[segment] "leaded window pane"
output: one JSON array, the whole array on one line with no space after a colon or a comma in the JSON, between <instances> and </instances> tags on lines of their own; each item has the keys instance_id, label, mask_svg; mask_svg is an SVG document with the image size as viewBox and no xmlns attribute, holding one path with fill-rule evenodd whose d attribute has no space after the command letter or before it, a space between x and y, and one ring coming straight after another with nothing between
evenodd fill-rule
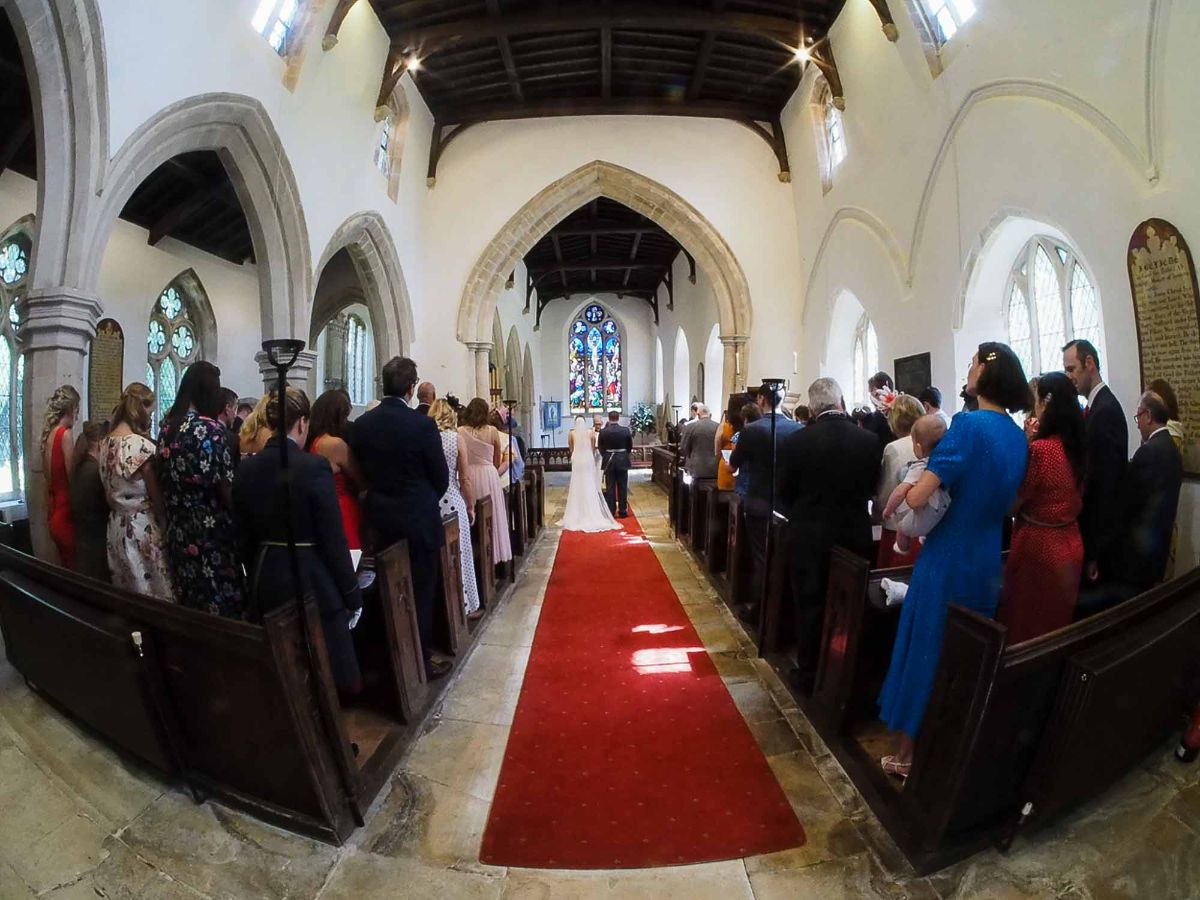
<instances>
[{"instance_id":1,"label":"leaded window pane","mask_svg":"<svg viewBox=\"0 0 1200 900\"><path fill-rule=\"evenodd\" d=\"M0 247L0 280L6 285L11 286L22 280L28 272L28 249L15 238Z\"/></svg>"},{"instance_id":2,"label":"leaded window pane","mask_svg":"<svg viewBox=\"0 0 1200 900\"><path fill-rule=\"evenodd\" d=\"M14 400L11 389L12 385L12 348L8 337L1 337L0 342L0 493L11 493L19 489L11 436Z\"/></svg>"},{"instance_id":3,"label":"leaded window pane","mask_svg":"<svg viewBox=\"0 0 1200 900\"><path fill-rule=\"evenodd\" d=\"M8 319L12 327L14 332L18 331L21 324L19 308L20 297L14 297L9 306L8 313Z\"/></svg>"},{"instance_id":4,"label":"leaded window pane","mask_svg":"<svg viewBox=\"0 0 1200 900\"><path fill-rule=\"evenodd\" d=\"M175 364L168 358L162 362L159 368L159 389L157 393L157 414L155 424L156 429L166 416L175 402L177 389L177 382Z\"/></svg>"},{"instance_id":5,"label":"leaded window pane","mask_svg":"<svg viewBox=\"0 0 1200 900\"><path fill-rule=\"evenodd\" d=\"M183 300L178 290L173 287L169 287L160 295L159 302L159 306L169 322L177 318L183 307Z\"/></svg>"},{"instance_id":6,"label":"leaded window pane","mask_svg":"<svg viewBox=\"0 0 1200 900\"><path fill-rule=\"evenodd\" d=\"M568 404L573 415L592 412L623 411L623 373L621 336L616 321L610 318L599 304L590 304L572 325L567 343L568 367Z\"/></svg>"},{"instance_id":7,"label":"leaded window pane","mask_svg":"<svg viewBox=\"0 0 1200 900\"><path fill-rule=\"evenodd\" d=\"M1072 266L1071 285L1071 316L1074 339L1086 339L1098 347L1100 343L1101 333L1101 321L1100 310L1095 290L1082 266L1077 263Z\"/></svg>"},{"instance_id":8,"label":"leaded window pane","mask_svg":"<svg viewBox=\"0 0 1200 900\"><path fill-rule=\"evenodd\" d=\"M1008 306L1008 324L1009 344L1020 360L1023 368L1028 373L1035 372L1033 356L1032 327L1027 299L1020 286L1014 283L1011 290Z\"/></svg>"},{"instance_id":9,"label":"leaded window pane","mask_svg":"<svg viewBox=\"0 0 1200 900\"><path fill-rule=\"evenodd\" d=\"M1037 361L1040 367L1051 366L1058 357L1065 340L1064 300L1057 270L1045 248L1039 243L1035 252L1034 271L1034 304L1036 316L1040 357Z\"/></svg>"},{"instance_id":10,"label":"leaded window pane","mask_svg":"<svg viewBox=\"0 0 1200 900\"><path fill-rule=\"evenodd\" d=\"M15 490L23 491L24 461L24 439L23 402L24 391L25 357L23 353L18 352L15 369L15 383L12 397L13 411L13 417L15 421L15 445L17 461L15 469Z\"/></svg>"},{"instance_id":11,"label":"leaded window pane","mask_svg":"<svg viewBox=\"0 0 1200 900\"><path fill-rule=\"evenodd\" d=\"M190 327L182 323L174 329L171 340L173 352L181 359L187 359L191 357L195 348L195 342L194 335Z\"/></svg>"},{"instance_id":12,"label":"leaded window pane","mask_svg":"<svg viewBox=\"0 0 1200 900\"><path fill-rule=\"evenodd\" d=\"M162 353L167 343L166 333L165 329L161 323L155 319L151 319L148 328L147 342L149 351L151 354L156 356Z\"/></svg>"},{"instance_id":13,"label":"leaded window pane","mask_svg":"<svg viewBox=\"0 0 1200 900\"><path fill-rule=\"evenodd\" d=\"M824 103L825 128L830 168L835 169L847 156L843 124L841 114L833 102L832 95L827 91Z\"/></svg>"}]
</instances>

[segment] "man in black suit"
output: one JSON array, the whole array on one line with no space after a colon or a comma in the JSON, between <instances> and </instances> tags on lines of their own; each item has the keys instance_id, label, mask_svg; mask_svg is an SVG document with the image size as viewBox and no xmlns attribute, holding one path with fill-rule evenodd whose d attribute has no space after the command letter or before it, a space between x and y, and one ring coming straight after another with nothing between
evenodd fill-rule
<instances>
[{"instance_id":1,"label":"man in black suit","mask_svg":"<svg viewBox=\"0 0 1200 900\"><path fill-rule=\"evenodd\" d=\"M868 380L868 387L873 409L864 419L863 428L875 434L880 444L881 450L896 439L896 435L893 433L889 424L887 414L876 406L874 398L877 391L894 391L894 384L891 376L884 372L880 371L871 376Z\"/></svg>"},{"instance_id":2,"label":"man in black suit","mask_svg":"<svg viewBox=\"0 0 1200 900\"><path fill-rule=\"evenodd\" d=\"M611 410L608 414L608 424L600 430L597 445L602 457L602 463L605 476L605 498L610 511L619 518L625 518L628 513L628 473L631 466L632 436L630 429L619 424L620 413Z\"/></svg>"},{"instance_id":3,"label":"man in black suit","mask_svg":"<svg viewBox=\"0 0 1200 900\"><path fill-rule=\"evenodd\" d=\"M797 681L802 690L810 693L819 660L830 553L835 544L870 560L873 546L868 504L876 489L883 449L875 435L858 427L846 413L840 385L831 378L820 378L809 387L809 405L815 417L811 425L785 439L778 451L780 499L789 516L789 548L797 643Z\"/></svg>"},{"instance_id":4,"label":"man in black suit","mask_svg":"<svg viewBox=\"0 0 1200 900\"><path fill-rule=\"evenodd\" d=\"M418 385L416 392L416 396L418 403L416 409L421 415L428 415L430 407L437 398L436 388L431 382L423 382Z\"/></svg>"},{"instance_id":5,"label":"man in black suit","mask_svg":"<svg viewBox=\"0 0 1200 900\"><path fill-rule=\"evenodd\" d=\"M427 671L432 678L442 676L450 669L449 663L432 661L433 611L439 567L440 548L445 540L438 503L448 487L449 473L435 421L409 407L418 379L416 364L410 359L396 356L385 365L382 372L383 398L379 406L357 418L349 443L362 471L367 490L363 509L365 520L377 536L380 550L402 539L408 543L419 629Z\"/></svg>"},{"instance_id":6,"label":"man in black suit","mask_svg":"<svg viewBox=\"0 0 1200 900\"><path fill-rule=\"evenodd\" d=\"M1147 392L1140 398L1135 420L1143 441L1129 465L1119 497L1117 520L1122 530L1122 537L1113 554L1101 560L1101 569L1106 581L1110 580L1127 587L1129 597L1145 591L1161 581L1166 571L1183 475L1182 458L1167 427L1169 413L1162 399L1157 393Z\"/></svg>"},{"instance_id":7,"label":"man in black suit","mask_svg":"<svg viewBox=\"0 0 1200 900\"><path fill-rule=\"evenodd\" d=\"M1098 350L1087 340L1072 340L1063 349L1063 369L1081 397L1086 397L1085 422L1086 469L1083 508L1079 518L1079 525L1084 545L1084 585L1095 583L1099 576L1099 560L1112 558L1123 530L1116 506L1128 459L1128 430L1121 404L1100 376Z\"/></svg>"}]
</instances>

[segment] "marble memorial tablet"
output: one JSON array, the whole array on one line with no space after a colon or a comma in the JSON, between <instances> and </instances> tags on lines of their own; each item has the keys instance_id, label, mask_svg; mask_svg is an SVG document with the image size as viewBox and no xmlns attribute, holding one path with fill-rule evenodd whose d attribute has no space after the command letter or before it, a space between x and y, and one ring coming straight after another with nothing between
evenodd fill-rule
<instances>
[{"instance_id":1,"label":"marble memorial tablet","mask_svg":"<svg viewBox=\"0 0 1200 900\"><path fill-rule=\"evenodd\" d=\"M1128 268L1136 322L1140 362L1141 385L1161 377L1171 384L1179 403L1181 420L1185 430L1184 467L1187 474L1200 475L1200 300L1192 256L1184 239L1173 225L1163 219L1149 219L1137 227L1129 243Z\"/></svg>"},{"instance_id":2,"label":"marble memorial tablet","mask_svg":"<svg viewBox=\"0 0 1200 900\"><path fill-rule=\"evenodd\" d=\"M96 335L92 342L89 357L88 387L89 419L96 421L107 420L119 401L122 394L124 337L120 324L112 319L103 319L98 323Z\"/></svg>"}]
</instances>

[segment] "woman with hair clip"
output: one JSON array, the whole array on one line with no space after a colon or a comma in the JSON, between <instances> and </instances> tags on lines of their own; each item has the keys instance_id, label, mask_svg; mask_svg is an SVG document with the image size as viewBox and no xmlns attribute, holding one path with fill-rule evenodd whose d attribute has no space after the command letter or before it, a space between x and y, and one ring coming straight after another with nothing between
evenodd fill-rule
<instances>
[{"instance_id":1,"label":"woman with hair clip","mask_svg":"<svg viewBox=\"0 0 1200 900\"><path fill-rule=\"evenodd\" d=\"M58 551L61 565L67 568L74 568L74 532L69 493L71 470L74 458L74 443L72 431L80 406L79 392L71 385L62 385L54 391L47 403L39 446L39 453L45 478L48 524L49 531Z\"/></svg>"},{"instance_id":2,"label":"woman with hair clip","mask_svg":"<svg viewBox=\"0 0 1200 900\"><path fill-rule=\"evenodd\" d=\"M106 582L111 580L107 557L107 534L109 509L98 465L100 445L107 430L107 423L85 422L82 427L80 437L76 443L69 494L75 537L75 571Z\"/></svg>"},{"instance_id":3,"label":"woman with hair clip","mask_svg":"<svg viewBox=\"0 0 1200 900\"><path fill-rule=\"evenodd\" d=\"M258 401L241 425L238 432L239 448L240 457L250 456L261 452L266 442L270 437L270 429L266 426L265 411L270 395L265 393Z\"/></svg>"},{"instance_id":4,"label":"woman with hair clip","mask_svg":"<svg viewBox=\"0 0 1200 900\"><path fill-rule=\"evenodd\" d=\"M313 404L306 449L326 459L331 465L344 530L350 550L359 550L363 548L361 537L361 511L359 500L363 479L347 441L348 426L352 405L348 392L340 389L326 390Z\"/></svg>"},{"instance_id":5,"label":"woman with hair clip","mask_svg":"<svg viewBox=\"0 0 1200 900\"><path fill-rule=\"evenodd\" d=\"M280 414L278 394L272 394L266 409L266 421L275 433L262 452L241 461L233 493L237 514L239 547L248 572L247 620L257 622L274 608L296 602L289 551L286 506L290 503L292 534L298 553L297 565L303 589L316 600L335 685L344 696L361 691L361 678L350 630L363 603L342 524L332 470L326 458L303 452L309 429L310 406L302 391L287 387L284 414ZM282 468L278 433L281 420L289 444L287 479Z\"/></svg>"},{"instance_id":6,"label":"woman with hair clip","mask_svg":"<svg viewBox=\"0 0 1200 900\"><path fill-rule=\"evenodd\" d=\"M204 360L192 364L181 379L176 400L162 422L156 464L165 500L167 549L178 601L181 605L227 617L240 618L243 612L242 577L236 550L236 532L232 515L233 458L228 442L228 432L217 419L224 407L219 368Z\"/></svg>"},{"instance_id":7,"label":"woman with hair clip","mask_svg":"<svg viewBox=\"0 0 1200 900\"><path fill-rule=\"evenodd\" d=\"M1082 492L1085 463L1085 425L1074 387L1066 375L1055 371L1035 378L1033 427L1026 473L1013 511L1017 519L1004 575L1004 590L997 618L1008 627L1008 645L1013 645L1072 623L1083 566L1083 543L1077 522L1082 506Z\"/></svg>"},{"instance_id":8,"label":"woman with hair clip","mask_svg":"<svg viewBox=\"0 0 1200 900\"><path fill-rule=\"evenodd\" d=\"M101 443L98 467L110 513L107 528L107 558L113 584L122 589L173 601L174 594L166 561L164 536L161 527L163 503L153 463L155 446L148 436L156 396L145 384L135 382L126 387L114 412L109 434Z\"/></svg>"},{"instance_id":9,"label":"woman with hair clip","mask_svg":"<svg viewBox=\"0 0 1200 900\"><path fill-rule=\"evenodd\" d=\"M503 521L506 508L500 474L505 452L504 443L497 429L489 424L489 407L484 399L475 397L459 415L459 432L463 437L467 454L470 491L475 500L490 496L493 504L493 515L498 523ZM507 562L513 558L508 527L494 527L491 532L495 563Z\"/></svg>"},{"instance_id":10,"label":"woman with hair clip","mask_svg":"<svg viewBox=\"0 0 1200 900\"><path fill-rule=\"evenodd\" d=\"M946 514L930 532L915 565L902 611L889 669L880 698L882 721L899 735L897 752L880 760L885 772L903 777L910 773L915 741L923 719L938 666L948 605L956 603L990 618L994 616L1002 591L1001 534L1025 474L1028 447L1022 430L1008 414L1029 409L1029 391L1020 360L1006 344L991 342L981 344L971 362L966 391L978 399L978 411L959 413L930 456L925 471L905 497L912 510L924 508L939 487L948 491L952 499Z\"/></svg>"}]
</instances>

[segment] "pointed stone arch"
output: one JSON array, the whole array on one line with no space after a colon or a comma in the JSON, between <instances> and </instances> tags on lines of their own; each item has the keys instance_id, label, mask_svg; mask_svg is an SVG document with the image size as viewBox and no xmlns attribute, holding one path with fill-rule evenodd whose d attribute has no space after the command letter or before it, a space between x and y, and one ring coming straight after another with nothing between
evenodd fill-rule
<instances>
[{"instance_id":1,"label":"pointed stone arch","mask_svg":"<svg viewBox=\"0 0 1200 900\"><path fill-rule=\"evenodd\" d=\"M504 353L505 365L502 384L505 394L504 399L519 399L521 371L523 356L517 330L515 325L510 327Z\"/></svg>"},{"instance_id":2,"label":"pointed stone arch","mask_svg":"<svg viewBox=\"0 0 1200 900\"><path fill-rule=\"evenodd\" d=\"M522 373L519 400L525 421L525 428L528 439L532 443L536 421L536 412L534 403L535 379L531 349L528 343L524 349L522 364Z\"/></svg>"},{"instance_id":3,"label":"pointed stone arch","mask_svg":"<svg viewBox=\"0 0 1200 900\"><path fill-rule=\"evenodd\" d=\"M636 172L599 160L586 164L546 187L515 213L483 250L467 279L458 309L457 338L467 345L486 342L498 296L510 272L530 248L567 215L600 196L616 200L661 225L690 252L711 283L716 302L722 342L726 346L725 387L732 391L735 352L747 344L752 322L752 304L745 274L725 239L701 213L674 191ZM741 349L740 370L749 370L745 350Z\"/></svg>"},{"instance_id":4,"label":"pointed stone arch","mask_svg":"<svg viewBox=\"0 0 1200 900\"><path fill-rule=\"evenodd\" d=\"M255 251L260 288L260 311L263 338L290 337L307 333L312 282L310 245L297 185L279 137L264 107L255 99L240 95L215 93L191 97L168 106L137 128L112 160L82 248L83 291L94 291L99 276L100 264L118 215L133 192L158 166L179 154L203 149L217 152L228 172L247 220Z\"/></svg>"},{"instance_id":5,"label":"pointed stone arch","mask_svg":"<svg viewBox=\"0 0 1200 900\"><path fill-rule=\"evenodd\" d=\"M322 272L336 253L345 248L351 260L363 291L363 301L370 313L376 358L381 363L397 355L407 356L414 329L411 301L394 240L386 224L377 211L365 211L353 214L335 230L321 256L315 271L314 284L318 283ZM322 311L314 308L310 317L309 333L310 346L314 346L318 335L328 318Z\"/></svg>"}]
</instances>

